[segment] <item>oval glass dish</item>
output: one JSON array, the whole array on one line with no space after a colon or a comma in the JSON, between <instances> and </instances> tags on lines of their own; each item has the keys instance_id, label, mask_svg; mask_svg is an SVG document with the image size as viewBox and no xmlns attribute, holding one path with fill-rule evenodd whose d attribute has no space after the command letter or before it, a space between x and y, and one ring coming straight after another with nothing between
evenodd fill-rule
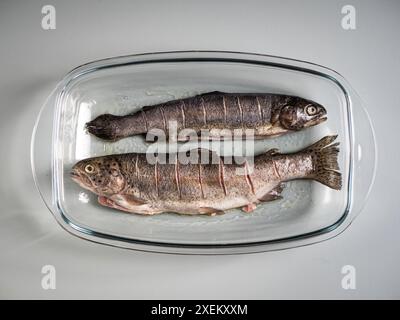
<instances>
[{"instance_id":1,"label":"oval glass dish","mask_svg":"<svg viewBox=\"0 0 400 320\"><path fill-rule=\"evenodd\" d=\"M142 250L173 253L206 254L225 254L254 252L281 249L309 244L330 238L342 232L362 209L373 182L376 160L376 148L371 122L358 96L343 77L331 69L298 60L255 54L227 52L190 51L146 54L107 59L86 64L73 70L59 83L42 108L33 132L31 156L34 179L44 202L64 229L79 237L104 244ZM84 158L125 152L145 152L148 145L142 137L130 137L113 143L103 141L85 132L84 124L102 113L122 115L136 111L144 106L211 91L277 93L298 96L318 102L327 108L328 120L317 126L279 137L255 141L255 153L261 153L270 148L277 148L284 153L302 149L326 135L337 134L340 144L339 163L344 185L340 191L333 190L313 181L303 180L288 182L283 192L283 199L262 204L250 215L239 210L231 210L220 216L186 216L169 213L152 216L129 214L100 206L95 195L83 189L71 180L69 173L75 163Z\"/></svg>"}]
</instances>

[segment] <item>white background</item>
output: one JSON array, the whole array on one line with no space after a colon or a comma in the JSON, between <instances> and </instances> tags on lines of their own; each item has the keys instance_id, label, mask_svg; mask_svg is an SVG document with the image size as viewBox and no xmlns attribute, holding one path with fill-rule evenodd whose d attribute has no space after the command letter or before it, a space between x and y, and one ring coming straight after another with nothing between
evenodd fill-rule
<instances>
[{"instance_id":1,"label":"white background","mask_svg":"<svg viewBox=\"0 0 400 320\"><path fill-rule=\"evenodd\" d=\"M0 298L167 298L171 299L198 298L255 299L274 298L400 298L400 213L398 207L399 161L398 125L400 117L399 94L400 88L399 1L130 1L0 1L0 145L1 155L0 184ZM59 79L71 69L86 62L107 57L147 52L190 49L243 51L276 55L310 61L335 69L345 77L360 94L373 121L379 152L376 181L366 207L346 231L334 239L310 246L282 251L236 256L184 256L137 252L90 243L70 235L61 229L43 204L34 186L31 173L29 147L33 125L41 106ZM357 15L357 30L346 31L341 28L341 7L347 4L355 5ZM343 290L341 286L341 267L348 264L354 265L357 273L357 290ZM56 30L44 31L41 27L41 7L47 3L56 7ZM47 263L56 267L56 290L43 290L41 286L41 267Z\"/></svg>"}]
</instances>

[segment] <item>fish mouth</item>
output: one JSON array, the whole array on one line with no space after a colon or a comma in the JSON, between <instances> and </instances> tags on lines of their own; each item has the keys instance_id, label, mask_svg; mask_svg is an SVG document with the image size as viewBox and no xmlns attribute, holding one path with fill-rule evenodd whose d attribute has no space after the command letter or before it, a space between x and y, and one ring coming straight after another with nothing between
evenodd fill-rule
<instances>
[{"instance_id":1,"label":"fish mouth","mask_svg":"<svg viewBox=\"0 0 400 320\"><path fill-rule=\"evenodd\" d=\"M90 133L92 134L96 134L98 130L102 129L100 128L90 121L85 124L85 130Z\"/></svg>"},{"instance_id":2,"label":"fish mouth","mask_svg":"<svg viewBox=\"0 0 400 320\"><path fill-rule=\"evenodd\" d=\"M309 122L309 126L314 126L326 121L328 120L326 119L328 119L326 114L324 114L314 119Z\"/></svg>"},{"instance_id":3,"label":"fish mouth","mask_svg":"<svg viewBox=\"0 0 400 320\"><path fill-rule=\"evenodd\" d=\"M75 169L72 169L72 170L69 174L72 180L76 183L83 188L87 189L93 192L94 192L95 188L95 187L92 182L88 179L84 173L77 172Z\"/></svg>"},{"instance_id":4,"label":"fish mouth","mask_svg":"<svg viewBox=\"0 0 400 320\"><path fill-rule=\"evenodd\" d=\"M105 140L111 141L116 140L114 129L113 131L112 128L108 126L101 126L93 123L93 121L92 121L85 123L85 131L88 132L93 135L104 140Z\"/></svg>"},{"instance_id":5,"label":"fish mouth","mask_svg":"<svg viewBox=\"0 0 400 320\"><path fill-rule=\"evenodd\" d=\"M323 122L326 121L328 120L326 119L328 119L326 114L322 116L317 119L318 124Z\"/></svg>"},{"instance_id":6,"label":"fish mouth","mask_svg":"<svg viewBox=\"0 0 400 320\"><path fill-rule=\"evenodd\" d=\"M80 182L81 176L79 173L74 170L73 169L70 173L70 177L76 182Z\"/></svg>"}]
</instances>

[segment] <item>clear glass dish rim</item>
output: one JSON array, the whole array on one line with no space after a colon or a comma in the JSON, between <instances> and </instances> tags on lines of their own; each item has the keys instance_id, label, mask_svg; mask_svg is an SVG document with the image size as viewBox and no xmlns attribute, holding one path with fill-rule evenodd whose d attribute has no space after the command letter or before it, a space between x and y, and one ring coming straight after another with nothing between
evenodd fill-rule
<instances>
[{"instance_id":1,"label":"clear glass dish rim","mask_svg":"<svg viewBox=\"0 0 400 320\"><path fill-rule=\"evenodd\" d=\"M75 68L64 76L52 92L40 111L32 136L31 151L31 161L35 184L43 200L56 219L63 228L74 235L91 241L108 245L128 248L145 251L152 251L168 253L224 254L237 253L246 253L286 249L310 244L326 240L336 236L345 230L351 223L358 213L351 213L352 201L353 173L353 123L350 99L346 86L361 100L354 90L340 74L334 70L321 65L305 61L283 57L256 53L228 51L191 50L187 51L173 51L144 53L114 57L89 62ZM37 127L40 121L40 116L47 103L52 96L56 95L57 102L61 97L70 83L80 76L100 70L131 65L139 65L165 62L169 63L192 62L227 62L274 67L311 74L323 77L331 81L340 88L346 98L347 110L347 115L349 119L349 160L350 164L349 169L347 201L346 208L340 218L333 224L318 230L295 236L287 237L271 240L229 244L198 244L162 242L126 238L121 236L112 235L84 228L70 221L63 211L58 200L50 206L41 191L35 171L34 158L34 140ZM376 169L376 143L372 125L367 112L363 109L368 118L374 141L375 162L372 179L365 198L366 199L371 190L374 181ZM52 143L52 173L53 193L55 184L54 179L58 173L54 171L56 167L55 163L56 159L54 145ZM57 118L58 109L58 103L56 102L55 119ZM222 249L233 249L230 251L218 252ZM268 248L274 245L279 245L275 248ZM310 65L316 69L306 68ZM161 55L163 58L153 58ZM243 252L243 248L249 250ZM176 57L165 57L173 55ZM53 132L55 127L53 122Z\"/></svg>"}]
</instances>

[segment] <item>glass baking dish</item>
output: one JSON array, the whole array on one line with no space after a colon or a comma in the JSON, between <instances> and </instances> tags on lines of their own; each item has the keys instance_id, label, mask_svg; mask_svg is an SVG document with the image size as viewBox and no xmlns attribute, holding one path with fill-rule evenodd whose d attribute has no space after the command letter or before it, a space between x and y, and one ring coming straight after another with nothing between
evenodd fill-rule
<instances>
[{"instance_id":1,"label":"glass baking dish","mask_svg":"<svg viewBox=\"0 0 400 320\"><path fill-rule=\"evenodd\" d=\"M358 96L342 76L330 69L314 64L286 58L246 53L203 51L188 51L145 54L107 59L86 64L73 70L62 79L43 106L33 132L31 156L34 179L44 202L64 229L79 237L104 244L142 250L173 253L216 254L245 253L281 249L314 243L333 237L343 231L361 210L367 198L374 178L376 159L376 147L371 122ZM238 210L231 210L221 216L187 216L172 214L145 216L121 212L100 206L95 195L83 189L71 180L69 173L73 165L83 158L117 153L145 152L148 145L142 137L130 137L113 143L102 141L84 131L86 122L103 113L123 115L139 109L143 106L210 91L278 93L298 96L318 102L327 108L328 121L300 132L254 142L256 155L272 147L284 152L299 150L329 134L337 134L340 145L339 163L344 185L340 191L333 190L313 181L299 180L286 183L282 200L261 204L251 215Z\"/></svg>"}]
</instances>

